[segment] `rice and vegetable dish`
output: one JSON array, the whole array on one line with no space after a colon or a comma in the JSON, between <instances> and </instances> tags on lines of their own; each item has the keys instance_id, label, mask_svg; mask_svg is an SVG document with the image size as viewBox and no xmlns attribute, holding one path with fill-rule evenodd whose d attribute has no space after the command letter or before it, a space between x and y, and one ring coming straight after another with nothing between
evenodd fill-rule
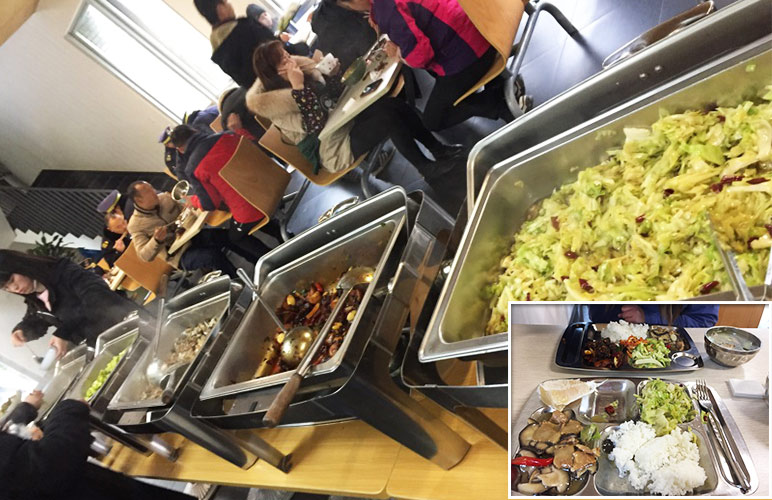
<instances>
[{"instance_id":1,"label":"rice and vegetable dish","mask_svg":"<svg viewBox=\"0 0 772 500\"><path fill-rule=\"evenodd\" d=\"M501 261L501 274L488 290L492 298L492 313L487 329L489 333L505 332L508 301L543 300L611 300L615 301L678 300L732 288L713 242L709 222L711 217L720 241L735 252L740 269L750 286L762 283L772 239L772 104L772 85L762 103L746 102L734 108L720 107L710 111L691 111L663 116L648 129L625 129L625 142L619 149L610 151L608 160L579 172L577 180L562 186L533 208L536 215L522 224L509 254Z\"/></svg>"}]
</instances>

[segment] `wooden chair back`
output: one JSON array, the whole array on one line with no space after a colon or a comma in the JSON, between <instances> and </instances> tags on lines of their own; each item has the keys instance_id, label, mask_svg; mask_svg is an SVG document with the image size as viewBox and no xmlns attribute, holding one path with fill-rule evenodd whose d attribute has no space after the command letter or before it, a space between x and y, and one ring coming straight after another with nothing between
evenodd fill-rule
<instances>
[{"instance_id":1,"label":"wooden chair back","mask_svg":"<svg viewBox=\"0 0 772 500\"><path fill-rule=\"evenodd\" d=\"M164 260L158 257L150 262L142 261L137 254L133 240L115 263L116 267L125 272L127 276L149 291L155 293L160 283L162 276L172 272L173 267Z\"/></svg>"},{"instance_id":2,"label":"wooden chair back","mask_svg":"<svg viewBox=\"0 0 772 500\"><path fill-rule=\"evenodd\" d=\"M474 0L459 0L460 5L478 30L495 49L497 53L495 61L487 73L468 91L455 101L454 106L458 104L503 72L510 55L518 28L522 18L527 0L488 0L484 1Z\"/></svg>"},{"instance_id":3,"label":"wooden chair back","mask_svg":"<svg viewBox=\"0 0 772 500\"><path fill-rule=\"evenodd\" d=\"M258 228L267 223L281 202L291 178L290 174L270 158L257 146L249 140L242 137L236 150L230 160L219 172L220 177L226 182L246 200L265 216L258 224ZM250 234L258 229L253 229Z\"/></svg>"},{"instance_id":4,"label":"wooden chair back","mask_svg":"<svg viewBox=\"0 0 772 500\"><path fill-rule=\"evenodd\" d=\"M259 144L279 158L296 169L313 183L317 185L324 186L331 184L355 168L362 162L366 155L360 156L352 165L345 169L337 172L331 172L322 168L316 175L313 171L313 165L305 158L296 145L289 143L283 136L280 130L272 124L260 140Z\"/></svg>"}]
</instances>

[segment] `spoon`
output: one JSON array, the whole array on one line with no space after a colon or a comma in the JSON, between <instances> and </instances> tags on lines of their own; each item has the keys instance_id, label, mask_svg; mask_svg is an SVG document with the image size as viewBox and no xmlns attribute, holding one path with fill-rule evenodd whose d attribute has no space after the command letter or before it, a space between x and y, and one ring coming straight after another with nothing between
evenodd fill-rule
<instances>
[{"instance_id":1,"label":"spoon","mask_svg":"<svg viewBox=\"0 0 772 500\"><path fill-rule=\"evenodd\" d=\"M349 294L357 285L372 282L374 272L372 268L363 266L350 269L339 280L336 287L342 291L335 307L321 330L308 349L298 367L273 401L264 416L263 421L268 427L275 427L281 420L288 407L298 390L302 381L310 370L312 361L322 344L339 312L343 307Z\"/></svg>"},{"instance_id":2,"label":"spoon","mask_svg":"<svg viewBox=\"0 0 772 500\"><path fill-rule=\"evenodd\" d=\"M237 272L238 277L252 290L258 302L268 313L277 326L284 334L281 351L283 360L292 367L297 366L308 347L314 338L313 330L307 326L297 326L288 331L272 309L263 301L256 286L243 269L239 268ZM287 350L286 359L284 353ZM293 365L292 361L297 358ZM297 356L298 351L302 353Z\"/></svg>"},{"instance_id":3,"label":"spoon","mask_svg":"<svg viewBox=\"0 0 772 500\"><path fill-rule=\"evenodd\" d=\"M159 386L167 369L166 364L158 358L160 341L163 323L163 314L165 303L168 280L168 276L163 274L157 288L156 293L158 300L158 311L155 336L155 342L152 362L146 367L146 377L150 385Z\"/></svg>"},{"instance_id":4,"label":"spoon","mask_svg":"<svg viewBox=\"0 0 772 500\"><path fill-rule=\"evenodd\" d=\"M33 356L32 357L35 362L39 364L41 364L43 360L43 357L36 354L34 350L25 342L24 344L27 349L31 352Z\"/></svg>"}]
</instances>

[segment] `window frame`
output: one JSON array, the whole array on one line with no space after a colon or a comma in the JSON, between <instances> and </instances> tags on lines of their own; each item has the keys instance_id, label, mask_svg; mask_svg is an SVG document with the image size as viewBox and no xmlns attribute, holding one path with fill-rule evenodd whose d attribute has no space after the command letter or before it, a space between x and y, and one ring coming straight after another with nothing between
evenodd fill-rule
<instances>
[{"instance_id":1,"label":"window frame","mask_svg":"<svg viewBox=\"0 0 772 500\"><path fill-rule=\"evenodd\" d=\"M219 93L232 86L232 81L222 89L216 90L208 85L203 84L196 76L206 80L198 71L177 55L158 44L159 36L150 29L139 19L130 12L125 11L108 0L82 0L75 13L65 36L74 46L155 106L163 113L179 123L184 118L154 96L117 67L108 59L102 55L99 47L94 45L88 38L79 34L76 28L89 6L96 9L193 88L213 102L217 102ZM195 29L186 19L180 16L181 20Z\"/></svg>"}]
</instances>

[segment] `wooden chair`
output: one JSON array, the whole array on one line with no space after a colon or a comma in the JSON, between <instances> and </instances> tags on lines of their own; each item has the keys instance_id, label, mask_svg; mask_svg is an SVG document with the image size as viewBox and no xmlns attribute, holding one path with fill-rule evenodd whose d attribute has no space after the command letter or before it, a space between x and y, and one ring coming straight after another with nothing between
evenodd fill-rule
<instances>
[{"instance_id":1,"label":"wooden chair","mask_svg":"<svg viewBox=\"0 0 772 500\"><path fill-rule=\"evenodd\" d=\"M127 276L136 282L140 286L148 290L151 294L146 303L153 299L160 283L162 276L172 273L173 267L164 260L158 257L150 262L144 261L137 255L133 240L115 263L116 267L125 272Z\"/></svg>"},{"instance_id":2,"label":"wooden chair","mask_svg":"<svg viewBox=\"0 0 772 500\"><path fill-rule=\"evenodd\" d=\"M268 222L282 201L286 189L292 176L274 161L252 142L242 137L236 150L228 162L219 172L220 177L253 206L265 216L248 233L252 234Z\"/></svg>"},{"instance_id":3,"label":"wooden chair","mask_svg":"<svg viewBox=\"0 0 772 500\"><path fill-rule=\"evenodd\" d=\"M529 15L522 36L519 50L509 70L511 75L505 89L506 102L515 118L522 113L514 93L514 80L518 75L524 59L524 54L532 36L539 13L543 10L550 14L571 37L578 36L578 31L567 19L558 8L546 1L510 0L459 0L460 5L478 30L495 49L497 53L494 63L486 74L453 104L457 105L503 72L510 57L519 25L525 12ZM510 21L502 23L502 19Z\"/></svg>"},{"instance_id":4,"label":"wooden chair","mask_svg":"<svg viewBox=\"0 0 772 500\"><path fill-rule=\"evenodd\" d=\"M721 304L719 308L717 325L728 326L733 326L739 328L758 328L765 306L763 304L755 305L731 304Z\"/></svg>"},{"instance_id":5,"label":"wooden chair","mask_svg":"<svg viewBox=\"0 0 772 500\"><path fill-rule=\"evenodd\" d=\"M358 158L347 168L337 172L331 172L322 168L316 175L313 171L313 165L305 158L296 145L289 143L283 136L280 130L272 124L260 140L259 144L279 158L296 169L311 182L320 186L326 186L334 182L358 166L364 159L368 155L364 154Z\"/></svg>"},{"instance_id":6,"label":"wooden chair","mask_svg":"<svg viewBox=\"0 0 772 500\"><path fill-rule=\"evenodd\" d=\"M224 210L214 210L210 211L205 222L208 226L219 226L223 224L229 220L232 216L231 212Z\"/></svg>"},{"instance_id":7,"label":"wooden chair","mask_svg":"<svg viewBox=\"0 0 772 500\"><path fill-rule=\"evenodd\" d=\"M255 120L263 129L267 131L271 126L272 122L268 119L259 115L255 114L254 116Z\"/></svg>"},{"instance_id":8,"label":"wooden chair","mask_svg":"<svg viewBox=\"0 0 772 500\"><path fill-rule=\"evenodd\" d=\"M209 124L209 127L216 133L224 132L223 131L222 123L221 119L221 115L218 114L216 118Z\"/></svg>"}]
</instances>

